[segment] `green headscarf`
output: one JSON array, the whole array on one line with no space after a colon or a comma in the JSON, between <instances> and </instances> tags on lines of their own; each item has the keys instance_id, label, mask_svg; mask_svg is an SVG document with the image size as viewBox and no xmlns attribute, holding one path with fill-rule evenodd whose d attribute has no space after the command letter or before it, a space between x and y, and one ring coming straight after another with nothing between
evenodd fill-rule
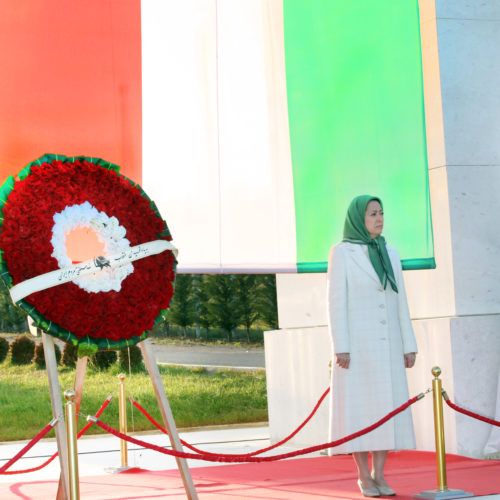
<instances>
[{"instance_id":1,"label":"green headscarf","mask_svg":"<svg viewBox=\"0 0 500 500\"><path fill-rule=\"evenodd\" d=\"M382 202L378 197L367 195L360 195L353 199L350 204L347 213L344 226L343 241L358 244L367 245L370 260L385 290L388 281L393 289L397 294L398 291L394 274L388 253L386 247L385 239L380 235L376 238L371 237L365 225L365 215L367 206L370 201L378 201L382 208Z\"/></svg>"}]
</instances>

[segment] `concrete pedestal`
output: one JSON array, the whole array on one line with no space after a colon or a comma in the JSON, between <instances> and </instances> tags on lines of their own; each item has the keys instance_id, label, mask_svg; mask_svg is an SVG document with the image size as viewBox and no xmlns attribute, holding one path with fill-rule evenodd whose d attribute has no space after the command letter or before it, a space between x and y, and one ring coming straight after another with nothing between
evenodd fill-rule
<instances>
[{"instance_id":1,"label":"concrete pedestal","mask_svg":"<svg viewBox=\"0 0 500 500\"><path fill-rule=\"evenodd\" d=\"M445 317L413 320L419 352L415 366L407 371L410 398L431 388L432 379L431 368L437 365L442 369L443 386L454 403L486 416L494 417L497 394L497 378L500 356L500 314L459 317ZM270 437L272 442L277 442L294 430L309 414L320 397L329 385L329 362L332 357L331 342L327 327L323 325L314 327L288 328L265 333L265 348L268 394ZM491 431L490 425L456 412L445 405L444 410L446 452L483 459L483 451ZM292 317L300 316L301 312L312 323L315 317L306 300L301 309L297 308L293 297L314 285L314 293L304 295L311 297L317 296L312 309L326 308L324 296L320 301L318 292L326 289L326 275L278 275L278 291L280 298L280 322L286 316L287 304L291 305ZM417 449L431 451L435 450L432 398L430 394L412 406L417 444ZM290 444L301 447L328 442L328 428L329 402L327 397L307 426L294 437ZM290 303L283 299L287 295L292 297ZM285 283L288 288L288 295L284 289Z\"/></svg>"}]
</instances>

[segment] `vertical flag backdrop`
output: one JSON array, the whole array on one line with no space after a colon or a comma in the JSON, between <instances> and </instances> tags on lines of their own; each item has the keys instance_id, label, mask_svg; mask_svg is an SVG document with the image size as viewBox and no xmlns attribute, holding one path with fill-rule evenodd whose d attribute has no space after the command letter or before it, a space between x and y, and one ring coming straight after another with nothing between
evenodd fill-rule
<instances>
[{"instance_id":1,"label":"vertical flag backdrop","mask_svg":"<svg viewBox=\"0 0 500 500\"><path fill-rule=\"evenodd\" d=\"M285 46L289 120L294 184L298 266L305 270L324 269L325 249L341 238L342 222L349 201L358 194L378 194L383 201L386 214L385 237L400 250L405 267L433 267L433 249L428 186L422 73L417 0L358 1L354 2L324 0L312 2L289 0L284 5Z\"/></svg>"},{"instance_id":2,"label":"vertical flag backdrop","mask_svg":"<svg viewBox=\"0 0 500 500\"><path fill-rule=\"evenodd\" d=\"M0 59L3 70L0 86L0 173L3 180L43 153L97 156L122 166L122 173L141 183L166 219L180 253L178 270L182 272L294 272L325 271L329 247L340 239L348 201L360 193L376 194L383 199L386 212L386 238L399 249L405 268L425 268L434 266L426 158L425 130L417 0L265 0L142 0L27 0L22 3L0 0Z\"/></svg>"}]
</instances>

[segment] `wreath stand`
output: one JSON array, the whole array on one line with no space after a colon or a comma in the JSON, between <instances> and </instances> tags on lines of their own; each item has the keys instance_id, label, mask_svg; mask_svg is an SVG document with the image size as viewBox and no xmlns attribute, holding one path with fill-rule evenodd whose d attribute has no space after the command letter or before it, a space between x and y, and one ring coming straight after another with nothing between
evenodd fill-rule
<instances>
[{"instance_id":1,"label":"wreath stand","mask_svg":"<svg viewBox=\"0 0 500 500\"><path fill-rule=\"evenodd\" d=\"M27 295L101 271L107 267L128 266L110 280L102 291L120 290L122 280L132 273L128 294L129 303L134 303L140 295L140 278L134 276L131 262L169 250L172 258L159 259L158 264L173 272L163 273L163 279L150 280L150 293L154 295L174 281L176 249L170 242L170 233L156 206L139 185L119 173L120 166L95 157L46 154L25 166L16 178L10 175L1 187L0 209L4 215L0 220L0 244L2 252L11 256L0 259L0 277L10 289L12 301L29 313L37 307L20 301ZM53 416L57 419L54 425L61 469L61 474L57 496L57 500L70 500L69 462L75 457L68 457L68 440L62 404L53 337L42 331L42 336ZM182 452L182 447L153 353L149 341L141 341L140 346L172 447L176 451ZM74 259L78 263L73 265L66 247L66 234L80 227L93 229L104 246L106 257L102 257L101 248L93 259ZM54 270L53 262L42 264L44 271L34 269L32 260L21 261L21 265L11 277L7 262L32 251L32 241L39 238L58 262L59 269ZM73 401L77 414L80 407L88 358L84 357L77 361ZM175 457L188 499L197 500L197 494L185 459ZM122 201L120 207L102 201L101 184L109 187ZM39 195L49 183L53 189L50 196L57 196L57 203L39 204ZM133 247L125 236L127 229L120 224L119 218L129 219L129 238L144 242ZM65 185L71 181L84 193L85 202ZM118 347L121 343L107 339L106 348ZM89 292L101 291L102 283L94 283ZM138 222L144 226L138 235L133 232ZM96 316L92 328L102 327ZM164 306L168 295L164 293L160 305ZM49 321L46 329L51 330L53 322ZM136 218L129 218L133 209ZM142 326L137 330L142 333L146 327ZM69 299L76 300L70 292ZM98 211L96 204L104 209ZM25 276L34 276L26 281ZM113 218L105 212L112 212Z\"/></svg>"},{"instance_id":2,"label":"wreath stand","mask_svg":"<svg viewBox=\"0 0 500 500\"><path fill-rule=\"evenodd\" d=\"M67 448L67 439L61 395L55 353L55 344L52 336L42 332L42 336L53 416L58 419L54 427L60 460L61 473L56 500L70 500L69 485L69 466ZM150 377L166 429L173 449L177 451L183 451L174 420L152 349L149 338L139 342L145 364ZM78 359L76 370L74 386L75 396L73 400L78 415L83 392L83 388L88 358L86 356ZM188 500L198 500L197 494L186 459L176 457L177 466L179 470Z\"/></svg>"}]
</instances>

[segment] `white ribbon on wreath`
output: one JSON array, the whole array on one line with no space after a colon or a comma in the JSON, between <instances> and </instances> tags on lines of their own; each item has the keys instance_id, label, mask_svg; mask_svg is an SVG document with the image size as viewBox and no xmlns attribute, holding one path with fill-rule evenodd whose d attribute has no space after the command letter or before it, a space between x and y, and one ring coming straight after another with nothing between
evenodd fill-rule
<instances>
[{"instance_id":1,"label":"white ribbon on wreath","mask_svg":"<svg viewBox=\"0 0 500 500\"><path fill-rule=\"evenodd\" d=\"M171 242L164 240L157 240L131 247L129 240L125 238L126 230L119 222L116 217L109 217L106 213L99 211L87 201L81 204L69 206L53 216L54 222L51 241L53 249L52 255L57 261L60 269L24 281L14 286L10 290L11 298L15 303L33 293L71 281L89 293L107 292L113 290L120 292L122 281L135 270L131 262L168 250L172 251L177 258L178 251ZM95 231L99 240L104 244L105 256L100 256L74 265L67 254L66 243L66 235L78 227L86 227Z\"/></svg>"},{"instance_id":2,"label":"white ribbon on wreath","mask_svg":"<svg viewBox=\"0 0 500 500\"><path fill-rule=\"evenodd\" d=\"M10 294L13 301L16 302L33 293L75 280L76 279L93 274L97 276L101 273L105 273L108 269L112 269L137 260L169 250L176 256L178 252L174 245L168 241L164 240L155 240L150 242L132 247L126 250L110 255L102 256L44 274L24 281L14 286L10 290Z\"/></svg>"}]
</instances>

